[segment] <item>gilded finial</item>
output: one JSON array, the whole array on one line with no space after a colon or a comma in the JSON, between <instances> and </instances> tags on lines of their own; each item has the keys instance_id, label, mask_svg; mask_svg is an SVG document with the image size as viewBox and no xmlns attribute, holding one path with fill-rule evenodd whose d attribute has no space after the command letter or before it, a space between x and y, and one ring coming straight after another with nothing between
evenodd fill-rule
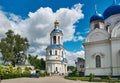
<instances>
[{"instance_id":1,"label":"gilded finial","mask_svg":"<svg viewBox=\"0 0 120 83\"><path fill-rule=\"evenodd\" d=\"M55 29L59 24L59 22L56 20L54 23Z\"/></svg>"}]
</instances>

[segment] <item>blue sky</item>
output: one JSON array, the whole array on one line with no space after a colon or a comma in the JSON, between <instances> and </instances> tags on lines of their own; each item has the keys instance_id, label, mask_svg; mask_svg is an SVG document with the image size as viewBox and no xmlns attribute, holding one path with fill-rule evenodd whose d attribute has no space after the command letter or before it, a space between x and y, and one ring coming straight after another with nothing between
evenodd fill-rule
<instances>
[{"instance_id":1,"label":"blue sky","mask_svg":"<svg viewBox=\"0 0 120 83\"><path fill-rule=\"evenodd\" d=\"M32 23L32 24L34 23L33 20L35 20L35 15L39 15L43 14L41 13L46 8L45 10L47 10L53 14L53 13L57 13L61 12L65 11L68 12L72 9L75 4L82 4L82 7L79 12L77 11L77 15L80 11L81 14L77 16L75 18L71 16L72 19L76 19L69 25L65 25L68 26L69 26L71 31L73 31L71 34L66 32L63 34L68 36L66 38L69 36L73 36L73 38L71 37L68 38L68 40L64 41L64 46L66 50L67 52L68 50L68 54L69 54L73 53L71 54L75 55L80 53L80 55L83 54L84 50L82 46L82 42L83 43L86 36L90 28L89 25L89 21L90 17L94 14L94 7L95 3L97 5L97 9L99 13L103 13L105 9L111 5L112 5L113 1L114 0L0 0L0 10L1 16L5 17L4 18L0 18L1 19L0 21L2 24L0 24L0 27L3 27L4 29L3 22L5 21L5 22L7 21L9 26L9 24L14 27L12 29L17 33L25 34L27 38L28 34L26 35L27 31L29 33L28 31L34 31L29 35L35 36L37 35L38 37L42 35L43 35L44 37L45 33L51 33L47 31L46 30L50 27L44 28L44 30L45 32L41 34L41 32L35 32L38 30L34 30L34 25L32 29L26 30L22 29L21 27L24 27L24 22L26 22L31 21L27 24ZM44 51L46 46L43 42L39 42L46 39L42 38L43 39L36 39L36 41L38 44L35 44L32 40L35 40L33 39L32 38L30 39L31 45L30 52L32 53L36 52L35 53L39 55L40 54L41 56L44 55L45 51ZM37 47L39 43L42 47L44 44L44 48L43 48L39 46L37 49ZM116 0L118 5L120 2L120 0ZM35 21L36 22L39 24L39 22L44 23L39 20L40 21ZM71 26L73 26L74 29L71 29ZM48 35L45 36L47 38L50 36ZM67 27L63 27L63 31L65 28ZM43 26L42 23L40 26ZM8 28L6 29L10 29L12 28ZM0 35L4 35L2 33ZM5 19L7 19L6 20L2 20ZM1 32L3 32L4 31L0 31ZM36 51L35 51L36 49L38 50ZM83 14L84 16L81 15ZM58 18L60 19L59 16ZM52 9L52 13L51 11ZM61 14L63 13L59 13ZM74 15L73 13L72 15ZM30 25L29 27L31 27ZM3 28L2 30L4 30ZM42 9L43 7L43 10ZM60 10L61 9L63 10ZM20 28L19 26L20 25Z\"/></svg>"}]
</instances>

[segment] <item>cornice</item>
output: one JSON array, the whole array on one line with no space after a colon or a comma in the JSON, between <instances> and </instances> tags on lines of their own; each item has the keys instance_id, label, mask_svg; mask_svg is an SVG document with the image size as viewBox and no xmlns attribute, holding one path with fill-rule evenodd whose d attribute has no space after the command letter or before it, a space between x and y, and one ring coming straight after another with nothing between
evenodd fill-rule
<instances>
[{"instance_id":1,"label":"cornice","mask_svg":"<svg viewBox=\"0 0 120 83\"><path fill-rule=\"evenodd\" d=\"M91 42L87 42L83 43L84 46L89 45L98 44L107 43L111 41L108 39L104 40L103 40Z\"/></svg>"}]
</instances>

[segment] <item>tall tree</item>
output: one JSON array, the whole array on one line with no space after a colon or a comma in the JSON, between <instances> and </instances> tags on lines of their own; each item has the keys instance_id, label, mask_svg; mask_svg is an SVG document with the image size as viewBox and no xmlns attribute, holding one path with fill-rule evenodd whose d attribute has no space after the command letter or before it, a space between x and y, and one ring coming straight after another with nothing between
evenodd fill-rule
<instances>
[{"instance_id":1,"label":"tall tree","mask_svg":"<svg viewBox=\"0 0 120 83\"><path fill-rule=\"evenodd\" d=\"M0 42L0 49L3 57L4 63L9 62L11 62L14 67L16 63L17 64L23 64L21 63L25 62L26 54L26 52L29 46L29 42L28 42L27 38L23 38L18 34L13 34L15 33L11 30L8 30L8 32L6 32L6 38L2 38Z\"/></svg>"},{"instance_id":2,"label":"tall tree","mask_svg":"<svg viewBox=\"0 0 120 83\"><path fill-rule=\"evenodd\" d=\"M29 54L29 55L28 59L31 65L35 67L35 69L45 70L45 62L43 58L39 59L38 58L37 54L36 56L33 56Z\"/></svg>"},{"instance_id":3,"label":"tall tree","mask_svg":"<svg viewBox=\"0 0 120 83\"><path fill-rule=\"evenodd\" d=\"M41 65L40 66L41 70L45 70L45 62L43 58L41 58L40 61L41 61Z\"/></svg>"},{"instance_id":4,"label":"tall tree","mask_svg":"<svg viewBox=\"0 0 120 83\"><path fill-rule=\"evenodd\" d=\"M70 71L68 70L73 71L74 71L76 67L72 66L67 66L67 70Z\"/></svg>"}]
</instances>

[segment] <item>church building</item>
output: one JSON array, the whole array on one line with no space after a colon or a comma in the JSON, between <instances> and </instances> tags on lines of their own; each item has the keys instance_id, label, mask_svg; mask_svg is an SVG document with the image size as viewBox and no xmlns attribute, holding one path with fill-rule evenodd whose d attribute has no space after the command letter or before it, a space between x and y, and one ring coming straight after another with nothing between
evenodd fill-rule
<instances>
[{"instance_id":1,"label":"church building","mask_svg":"<svg viewBox=\"0 0 120 83\"><path fill-rule=\"evenodd\" d=\"M50 34L50 44L46 49L46 69L48 73L52 74L65 75L67 72L67 62L66 55L63 45L62 41L63 37L63 33L61 29L59 29L59 23L60 22L56 21L54 23L54 28Z\"/></svg>"},{"instance_id":2,"label":"church building","mask_svg":"<svg viewBox=\"0 0 120 83\"><path fill-rule=\"evenodd\" d=\"M95 13L90 19L90 30L83 45L84 45L85 51L85 76L89 76L90 73L92 73L96 76L106 76L110 75L114 77L116 77L120 76L120 5L116 4L115 0L113 4L106 9L105 10L103 13L103 14L98 13L98 12L95 6Z\"/></svg>"}]
</instances>

